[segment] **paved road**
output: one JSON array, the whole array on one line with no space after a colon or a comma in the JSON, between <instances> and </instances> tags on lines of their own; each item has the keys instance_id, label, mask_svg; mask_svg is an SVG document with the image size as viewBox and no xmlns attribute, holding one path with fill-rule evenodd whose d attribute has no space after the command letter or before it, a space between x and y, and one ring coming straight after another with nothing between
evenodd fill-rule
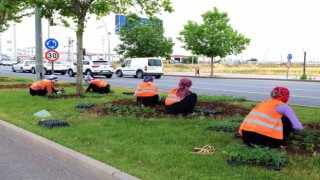
<instances>
[{"instance_id":1,"label":"paved road","mask_svg":"<svg viewBox=\"0 0 320 180\"><path fill-rule=\"evenodd\" d=\"M269 94L273 87L278 86L284 86L290 89L291 97L288 103L292 105L308 106L313 107L320 107L320 81L310 82L312 81L300 81L284 80L285 76L275 76L275 78L280 78L282 79L271 80L269 75L266 79L248 79L249 77L260 78L264 76L248 75L246 79L235 79L234 77L229 79L225 78L196 78L189 73L165 73L169 74L179 75L177 76L164 76L159 79L155 79L154 81L158 86L160 91L168 91L178 85L179 79L183 76L190 77L193 81L192 91L199 94L217 95L236 96L243 97L248 100L259 101L271 98ZM111 79L107 79L112 86L135 88L143 80L131 77L118 78L114 75ZM9 66L4 67L0 65L0 75L27 77L35 78L35 75L30 73L12 73ZM76 82L76 78L65 75L58 75L61 80L69 82ZM105 77L100 77L98 78L106 79ZM220 75L221 76L227 76L225 75Z\"/></svg>"},{"instance_id":2,"label":"paved road","mask_svg":"<svg viewBox=\"0 0 320 180\"><path fill-rule=\"evenodd\" d=\"M55 163L51 161L44 156L33 150L7 137L0 132L0 179L3 180L65 180L80 180L84 178Z\"/></svg>"}]
</instances>

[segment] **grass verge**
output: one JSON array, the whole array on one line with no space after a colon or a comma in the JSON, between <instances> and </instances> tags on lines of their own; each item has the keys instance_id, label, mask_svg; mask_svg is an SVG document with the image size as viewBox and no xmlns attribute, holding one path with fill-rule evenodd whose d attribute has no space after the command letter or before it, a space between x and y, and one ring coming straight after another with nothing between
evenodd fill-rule
<instances>
[{"instance_id":1,"label":"grass verge","mask_svg":"<svg viewBox=\"0 0 320 180\"><path fill-rule=\"evenodd\" d=\"M263 168L247 166L230 166L227 162L227 156L223 153L231 143L241 143L239 139L234 139L234 134L220 131L209 131L205 129L215 121L225 121L229 118L219 119L213 116L209 118L196 118L187 120L182 117L174 119L167 118L159 119L155 118L145 119L123 116L102 116L92 113L88 110L75 108L80 103L104 104L118 99L133 98L133 96L123 95L128 89L112 87L113 92L105 96L95 96L87 95L83 98L55 98L51 99L40 97L33 97L29 95L27 88L13 89L1 89L0 118L8 122L32 132L112 166L142 179L236 179L320 179L319 171L320 155L289 157L286 166L280 171L267 170ZM68 121L69 127L55 127L50 129L36 125L41 119L33 116L34 113L44 109L48 111L54 116L46 119L59 119ZM319 108L311 108L294 106L294 109L302 123L318 123L320 119ZM250 108L257 102L245 101L240 98L233 97L215 96L210 97L203 95L199 95L199 99L214 101L225 101L229 103L238 104ZM193 148L211 144L216 150L214 153L205 155L194 153ZM14 80L18 84L22 82L32 82L32 80L10 78L10 81L0 81L0 84L11 84ZM75 87L65 87L67 94L75 93Z\"/></svg>"}]
</instances>

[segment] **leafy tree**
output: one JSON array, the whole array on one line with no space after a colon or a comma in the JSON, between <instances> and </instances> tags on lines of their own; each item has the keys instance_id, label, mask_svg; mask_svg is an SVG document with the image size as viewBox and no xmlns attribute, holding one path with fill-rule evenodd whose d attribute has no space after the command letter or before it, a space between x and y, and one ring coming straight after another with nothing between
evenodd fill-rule
<instances>
[{"instance_id":1,"label":"leafy tree","mask_svg":"<svg viewBox=\"0 0 320 180\"><path fill-rule=\"evenodd\" d=\"M203 24L198 25L196 22L188 21L187 25L184 25L184 29L179 33L180 37L176 38L185 44L184 48L192 52L193 54L204 55L211 58L211 78L213 75L213 65L215 57L225 57L228 55L241 53L250 42L250 40L243 35L239 33L235 30L228 24L229 20L227 13L220 13L216 7L215 7L213 11L208 11L202 15L203 20Z\"/></svg>"},{"instance_id":2,"label":"leafy tree","mask_svg":"<svg viewBox=\"0 0 320 180\"><path fill-rule=\"evenodd\" d=\"M121 43L114 50L125 57L161 57L170 56L172 53L174 44L171 38L167 38L163 36L164 30L162 21L156 18L152 17L147 22L141 21L141 19L138 15L134 14L129 14L126 18L125 24L121 26L120 31L120 39Z\"/></svg>"},{"instance_id":3,"label":"leafy tree","mask_svg":"<svg viewBox=\"0 0 320 180\"><path fill-rule=\"evenodd\" d=\"M54 13L58 13L63 23L67 26L70 24L66 21L71 18L77 26L76 37L77 35L77 69L76 94L82 94L83 92L82 80L83 80L82 72L83 68L82 65L83 55L82 51L83 47L83 34L85 30L85 22L91 17L88 15L95 15L99 18L109 14L113 12L117 14L125 14L131 9L136 9L140 13L144 13L151 16L162 11L166 11L171 12L173 11L169 0L160 0L162 1L154 0L27 0L37 4L42 9L41 13L43 17L50 18Z\"/></svg>"},{"instance_id":4,"label":"leafy tree","mask_svg":"<svg viewBox=\"0 0 320 180\"><path fill-rule=\"evenodd\" d=\"M29 8L29 12L28 9L28 4L23 0L0 0L0 32L4 32L9 26L9 22L13 21L16 22L21 22L21 19L25 16L29 16L33 14L33 13Z\"/></svg>"}]
</instances>

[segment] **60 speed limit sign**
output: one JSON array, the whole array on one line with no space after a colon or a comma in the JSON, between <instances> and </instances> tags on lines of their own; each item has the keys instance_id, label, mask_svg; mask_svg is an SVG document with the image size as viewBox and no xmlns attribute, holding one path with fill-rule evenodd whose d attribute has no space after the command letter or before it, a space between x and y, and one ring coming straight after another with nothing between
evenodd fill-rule
<instances>
[{"instance_id":1,"label":"60 speed limit sign","mask_svg":"<svg viewBox=\"0 0 320 180\"><path fill-rule=\"evenodd\" d=\"M57 51L53 50L50 50L46 52L45 57L46 59L52 62L53 62L59 59L59 53Z\"/></svg>"}]
</instances>

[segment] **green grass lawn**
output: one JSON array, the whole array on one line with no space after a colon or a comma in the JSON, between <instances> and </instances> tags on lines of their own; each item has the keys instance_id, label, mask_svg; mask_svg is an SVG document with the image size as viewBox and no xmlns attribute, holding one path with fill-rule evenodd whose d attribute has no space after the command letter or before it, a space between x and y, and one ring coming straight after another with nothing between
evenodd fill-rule
<instances>
[{"instance_id":1,"label":"green grass lawn","mask_svg":"<svg viewBox=\"0 0 320 180\"><path fill-rule=\"evenodd\" d=\"M160 119L155 118L145 119L128 116L102 116L87 110L75 108L75 106L81 103L107 104L114 100L126 98L134 99L132 96L121 94L129 89L111 87L113 92L104 96L94 96L88 95L84 98L56 98L50 99L42 97L34 97L30 96L27 88L21 89L0 89L1 102L0 107L0 119L1 119L89 156L142 179L162 180L173 179L258 179L320 179L320 156L290 156L285 166L281 171L269 170L260 167L242 166L231 166L226 162L227 156L224 152L231 143L241 143L240 139L235 139L233 133L205 130L215 121L224 121L233 119L235 117L221 118L200 116L193 119L186 119L182 117L172 119L168 117ZM66 127L55 127L50 129L36 125L41 119L33 116L34 113L44 109L48 111L54 116L46 119L58 119L67 121L70 126ZM320 109L294 106L294 110L302 123L320 123ZM198 100L223 101L251 108L257 102L243 101L236 97L210 96L200 95ZM194 153L194 147L201 147L205 145L211 145L217 150L213 153L207 155ZM8 82L6 77L0 77L0 84L31 83L33 79L21 79L11 78ZM75 94L75 87L66 87L66 94Z\"/></svg>"}]
</instances>

